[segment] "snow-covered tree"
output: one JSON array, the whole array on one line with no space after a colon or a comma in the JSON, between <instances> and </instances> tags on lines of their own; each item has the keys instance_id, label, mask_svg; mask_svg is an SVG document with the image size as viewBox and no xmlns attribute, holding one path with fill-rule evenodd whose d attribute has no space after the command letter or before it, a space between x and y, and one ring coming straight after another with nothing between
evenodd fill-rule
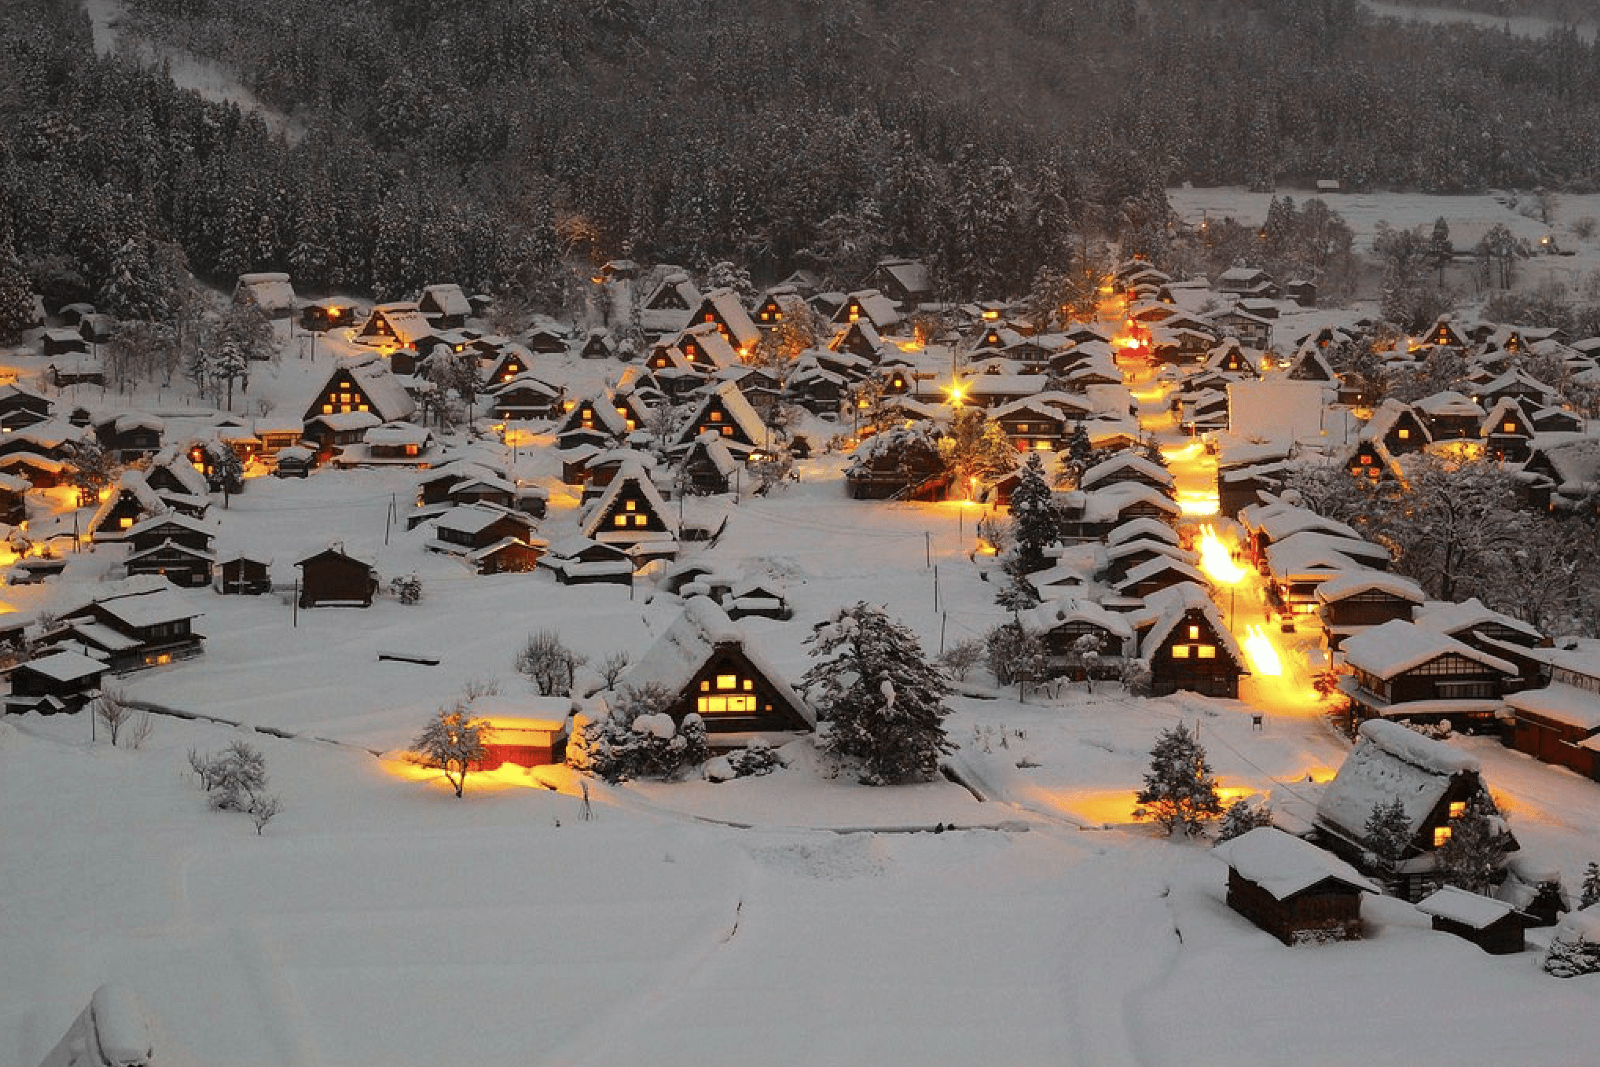
<instances>
[{"instance_id":1,"label":"snow-covered tree","mask_svg":"<svg viewBox=\"0 0 1600 1067\"><path fill-rule=\"evenodd\" d=\"M969 490L976 480L980 482L1009 474L1017 465L1017 452L998 423L990 419L981 408L963 407L956 410L951 420L949 432L940 442L940 450L955 480L957 492L963 493Z\"/></svg>"},{"instance_id":2,"label":"snow-covered tree","mask_svg":"<svg viewBox=\"0 0 1600 1067\"><path fill-rule=\"evenodd\" d=\"M999 684L1005 687L1014 683L1022 686L1043 680L1047 675L1049 662L1048 651L1041 636L1023 625L1019 620L1014 619L989 630L985 637L986 665Z\"/></svg>"},{"instance_id":3,"label":"snow-covered tree","mask_svg":"<svg viewBox=\"0 0 1600 1067\"><path fill-rule=\"evenodd\" d=\"M1363 844L1373 858L1374 865L1386 877L1392 876L1410 844L1412 833L1403 802L1397 798L1391 801L1376 803L1364 826Z\"/></svg>"},{"instance_id":4,"label":"snow-covered tree","mask_svg":"<svg viewBox=\"0 0 1600 1067\"><path fill-rule=\"evenodd\" d=\"M212 807L220 810L251 811L264 792L267 781L264 754L248 742L236 740L218 756L202 755L192 749L189 754L189 766L196 772L202 787L210 794Z\"/></svg>"},{"instance_id":5,"label":"snow-covered tree","mask_svg":"<svg viewBox=\"0 0 1600 1067\"><path fill-rule=\"evenodd\" d=\"M1505 824L1505 818L1486 790L1481 790L1469 799L1463 813L1449 821L1450 836L1435 852L1438 875L1442 882L1476 893L1485 894L1504 877L1504 863L1514 841Z\"/></svg>"},{"instance_id":6,"label":"snow-covered tree","mask_svg":"<svg viewBox=\"0 0 1600 1067\"><path fill-rule=\"evenodd\" d=\"M1046 479L1042 457L1036 452L1031 452L1022 468L1018 483L1012 493L1011 508L1015 541L1015 562L1017 571L1026 574L1043 569L1048 564L1045 549L1059 540L1059 515L1053 493Z\"/></svg>"},{"instance_id":7,"label":"snow-covered tree","mask_svg":"<svg viewBox=\"0 0 1600 1067\"><path fill-rule=\"evenodd\" d=\"M801 683L827 727L823 743L826 750L858 762L863 782L876 785L933 778L941 755L953 750L943 726L950 687L941 671L925 659L919 641L909 629L891 619L882 609L860 602L817 625L805 642L814 661Z\"/></svg>"},{"instance_id":8,"label":"snow-covered tree","mask_svg":"<svg viewBox=\"0 0 1600 1067\"><path fill-rule=\"evenodd\" d=\"M1260 796L1249 796L1240 798L1226 807L1218 824L1217 841L1221 843L1242 835L1253 829L1273 825L1273 809Z\"/></svg>"},{"instance_id":9,"label":"snow-covered tree","mask_svg":"<svg viewBox=\"0 0 1600 1067\"><path fill-rule=\"evenodd\" d=\"M1565 978L1600 972L1600 917L1590 911L1580 910L1565 917L1558 925L1542 962L1543 969L1552 976Z\"/></svg>"},{"instance_id":10,"label":"snow-covered tree","mask_svg":"<svg viewBox=\"0 0 1600 1067\"><path fill-rule=\"evenodd\" d=\"M1591 861L1586 868L1580 890L1579 908L1588 908L1596 904L1600 904L1600 863Z\"/></svg>"},{"instance_id":11,"label":"snow-covered tree","mask_svg":"<svg viewBox=\"0 0 1600 1067\"><path fill-rule=\"evenodd\" d=\"M484 759L491 728L486 720L472 718L470 701L461 700L440 709L412 742L412 748L429 763L440 768L453 788L458 799L462 796L469 771Z\"/></svg>"},{"instance_id":12,"label":"snow-covered tree","mask_svg":"<svg viewBox=\"0 0 1600 1067\"><path fill-rule=\"evenodd\" d=\"M1181 723L1161 733L1151 752L1151 765L1144 777L1145 787L1137 794L1134 815L1138 819L1151 818L1158 822L1170 835L1181 829L1188 836L1198 835L1207 819L1221 815L1222 807L1215 780L1204 750L1196 737Z\"/></svg>"},{"instance_id":13,"label":"snow-covered tree","mask_svg":"<svg viewBox=\"0 0 1600 1067\"><path fill-rule=\"evenodd\" d=\"M10 345L19 342L23 332L37 324L34 296L30 282L7 236L0 244L0 345Z\"/></svg>"}]
</instances>

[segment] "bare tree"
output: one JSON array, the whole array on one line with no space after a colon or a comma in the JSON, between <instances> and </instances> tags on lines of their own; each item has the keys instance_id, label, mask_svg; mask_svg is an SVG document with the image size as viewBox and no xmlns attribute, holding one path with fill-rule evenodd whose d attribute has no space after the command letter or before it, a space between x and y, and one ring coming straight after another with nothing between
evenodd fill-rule
<instances>
[{"instance_id":1,"label":"bare tree","mask_svg":"<svg viewBox=\"0 0 1600 1067\"><path fill-rule=\"evenodd\" d=\"M587 658L565 646L556 631L542 630L530 635L515 661L516 669L534 683L541 695L565 695L571 693L576 670Z\"/></svg>"},{"instance_id":2,"label":"bare tree","mask_svg":"<svg viewBox=\"0 0 1600 1067\"><path fill-rule=\"evenodd\" d=\"M132 717L134 709L128 705L121 691L107 687L101 690L93 705L93 712L97 720L106 726L112 745L117 747L123 727Z\"/></svg>"},{"instance_id":3,"label":"bare tree","mask_svg":"<svg viewBox=\"0 0 1600 1067\"><path fill-rule=\"evenodd\" d=\"M630 663L629 654L623 650L619 650L608 655L600 661L596 668L604 682L602 688L613 689Z\"/></svg>"},{"instance_id":4,"label":"bare tree","mask_svg":"<svg viewBox=\"0 0 1600 1067\"><path fill-rule=\"evenodd\" d=\"M260 836L266 824L272 820L281 809L280 799L275 795L264 795L256 798L250 812L258 835Z\"/></svg>"},{"instance_id":5,"label":"bare tree","mask_svg":"<svg viewBox=\"0 0 1600 1067\"><path fill-rule=\"evenodd\" d=\"M486 720L470 718L470 702L458 701L452 705L441 707L413 742L413 748L432 764L440 767L459 799L463 795L465 782L470 770L484 759L490 727Z\"/></svg>"}]
</instances>

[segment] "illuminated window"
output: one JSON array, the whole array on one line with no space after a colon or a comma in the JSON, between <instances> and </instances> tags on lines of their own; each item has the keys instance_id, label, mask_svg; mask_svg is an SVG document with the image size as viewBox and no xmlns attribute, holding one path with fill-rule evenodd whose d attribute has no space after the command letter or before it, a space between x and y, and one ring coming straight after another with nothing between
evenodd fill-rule
<instances>
[{"instance_id":1,"label":"illuminated window","mask_svg":"<svg viewBox=\"0 0 1600 1067\"><path fill-rule=\"evenodd\" d=\"M1200 634L1198 625L1190 625L1188 628L1188 635L1189 639L1194 640L1199 638Z\"/></svg>"},{"instance_id":2,"label":"illuminated window","mask_svg":"<svg viewBox=\"0 0 1600 1067\"><path fill-rule=\"evenodd\" d=\"M1371 465L1373 461L1373 457L1368 454L1362 454L1360 457L1360 463L1363 465Z\"/></svg>"},{"instance_id":3,"label":"illuminated window","mask_svg":"<svg viewBox=\"0 0 1600 1067\"><path fill-rule=\"evenodd\" d=\"M1515 433L1517 428L1515 423L1507 421L1504 425L1503 432L1508 433Z\"/></svg>"},{"instance_id":4,"label":"illuminated window","mask_svg":"<svg viewBox=\"0 0 1600 1067\"><path fill-rule=\"evenodd\" d=\"M619 528L623 528L627 526L628 518L625 514L619 514L614 517L614 525Z\"/></svg>"},{"instance_id":5,"label":"illuminated window","mask_svg":"<svg viewBox=\"0 0 1600 1067\"><path fill-rule=\"evenodd\" d=\"M1042 439L1035 442L1035 450L1045 451L1050 450L1050 443L1046 440Z\"/></svg>"},{"instance_id":6,"label":"illuminated window","mask_svg":"<svg viewBox=\"0 0 1600 1067\"><path fill-rule=\"evenodd\" d=\"M729 674L716 676L716 687L720 690L732 690L738 688L738 679L736 675Z\"/></svg>"},{"instance_id":7,"label":"illuminated window","mask_svg":"<svg viewBox=\"0 0 1600 1067\"><path fill-rule=\"evenodd\" d=\"M127 529L131 527L134 521L132 517L122 517L119 521L120 528Z\"/></svg>"},{"instance_id":8,"label":"illuminated window","mask_svg":"<svg viewBox=\"0 0 1600 1067\"><path fill-rule=\"evenodd\" d=\"M634 517L634 525L637 527L644 527L648 521L648 516L641 514L636 514Z\"/></svg>"},{"instance_id":9,"label":"illuminated window","mask_svg":"<svg viewBox=\"0 0 1600 1067\"><path fill-rule=\"evenodd\" d=\"M710 680L701 680L699 687L702 692L710 691Z\"/></svg>"},{"instance_id":10,"label":"illuminated window","mask_svg":"<svg viewBox=\"0 0 1600 1067\"><path fill-rule=\"evenodd\" d=\"M333 408L332 404L324 404L322 407L322 414L333 414Z\"/></svg>"},{"instance_id":11,"label":"illuminated window","mask_svg":"<svg viewBox=\"0 0 1600 1067\"><path fill-rule=\"evenodd\" d=\"M719 411L711 411L709 414L710 421L715 422L720 422L723 414Z\"/></svg>"},{"instance_id":12,"label":"illuminated window","mask_svg":"<svg viewBox=\"0 0 1600 1067\"><path fill-rule=\"evenodd\" d=\"M744 679L742 682L742 690L749 691L753 690L753 681L750 679Z\"/></svg>"},{"instance_id":13,"label":"illuminated window","mask_svg":"<svg viewBox=\"0 0 1600 1067\"><path fill-rule=\"evenodd\" d=\"M1398 439L1403 440L1409 439L1409 430L1406 428L1400 428L1397 432Z\"/></svg>"},{"instance_id":14,"label":"illuminated window","mask_svg":"<svg viewBox=\"0 0 1600 1067\"><path fill-rule=\"evenodd\" d=\"M636 501L632 500L627 500L625 503L625 509L630 512L636 510Z\"/></svg>"},{"instance_id":15,"label":"illuminated window","mask_svg":"<svg viewBox=\"0 0 1600 1067\"><path fill-rule=\"evenodd\" d=\"M733 433L733 428L730 426L722 426L722 436L732 437Z\"/></svg>"},{"instance_id":16,"label":"illuminated window","mask_svg":"<svg viewBox=\"0 0 1600 1067\"><path fill-rule=\"evenodd\" d=\"M1458 819L1464 815L1466 807L1466 801L1456 801L1449 804L1449 819Z\"/></svg>"},{"instance_id":17,"label":"illuminated window","mask_svg":"<svg viewBox=\"0 0 1600 1067\"><path fill-rule=\"evenodd\" d=\"M734 713L753 713L756 709L755 696L745 695L718 696L700 697L697 701L697 711L703 714Z\"/></svg>"},{"instance_id":18,"label":"illuminated window","mask_svg":"<svg viewBox=\"0 0 1600 1067\"><path fill-rule=\"evenodd\" d=\"M1433 834L1433 844L1435 848L1441 847L1452 837L1452 831L1450 827L1445 826L1435 827Z\"/></svg>"},{"instance_id":19,"label":"illuminated window","mask_svg":"<svg viewBox=\"0 0 1600 1067\"><path fill-rule=\"evenodd\" d=\"M1198 648L1198 657L1202 659L1214 659L1216 654L1215 646L1211 645L1200 645Z\"/></svg>"},{"instance_id":20,"label":"illuminated window","mask_svg":"<svg viewBox=\"0 0 1600 1067\"><path fill-rule=\"evenodd\" d=\"M1190 647L1186 645L1175 645L1172 649L1172 657L1175 659L1185 659L1190 657Z\"/></svg>"}]
</instances>

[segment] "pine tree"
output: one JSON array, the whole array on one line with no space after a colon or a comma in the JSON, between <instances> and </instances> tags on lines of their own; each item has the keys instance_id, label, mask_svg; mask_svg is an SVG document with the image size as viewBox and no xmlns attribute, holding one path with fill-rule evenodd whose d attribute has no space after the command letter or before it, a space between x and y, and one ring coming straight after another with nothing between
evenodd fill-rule
<instances>
[{"instance_id":1,"label":"pine tree","mask_svg":"<svg viewBox=\"0 0 1600 1067\"><path fill-rule=\"evenodd\" d=\"M1218 827L1217 842L1221 843L1242 835L1253 829L1273 825L1273 809L1258 797L1243 797L1226 807Z\"/></svg>"},{"instance_id":2,"label":"pine tree","mask_svg":"<svg viewBox=\"0 0 1600 1067\"><path fill-rule=\"evenodd\" d=\"M882 609L860 602L819 624L806 642L815 662L801 681L828 727L824 744L829 751L860 761L863 782L875 785L934 777L940 756L953 750L943 726L950 687L942 672L924 658L919 642L910 630L890 619Z\"/></svg>"},{"instance_id":3,"label":"pine tree","mask_svg":"<svg viewBox=\"0 0 1600 1067\"><path fill-rule=\"evenodd\" d=\"M1151 752L1150 770L1144 775L1145 787L1135 796L1139 806L1134 813L1136 818L1153 818L1171 835L1180 829L1189 837L1199 833L1206 819L1221 815L1222 808L1215 780L1204 750L1194 735L1181 723L1160 734Z\"/></svg>"},{"instance_id":4,"label":"pine tree","mask_svg":"<svg viewBox=\"0 0 1600 1067\"><path fill-rule=\"evenodd\" d=\"M0 243L0 345L16 344L24 331L37 324L33 292L28 278L8 239Z\"/></svg>"},{"instance_id":5,"label":"pine tree","mask_svg":"<svg viewBox=\"0 0 1600 1067\"><path fill-rule=\"evenodd\" d=\"M1491 887L1502 879L1505 860L1514 840L1504 824L1504 817L1486 790L1481 790L1468 801L1462 814L1450 820L1450 837L1436 850L1437 872L1442 882L1476 893L1487 893Z\"/></svg>"},{"instance_id":6,"label":"pine tree","mask_svg":"<svg viewBox=\"0 0 1600 1067\"><path fill-rule=\"evenodd\" d=\"M1025 575L1046 567L1045 549L1059 539L1059 516L1053 493L1046 479L1042 459L1037 452L1031 452L1022 468L1018 483L1012 492L1011 505L1016 552L1016 568Z\"/></svg>"},{"instance_id":7,"label":"pine tree","mask_svg":"<svg viewBox=\"0 0 1600 1067\"><path fill-rule=\"evenodd\" d=\"M1588 939L1584 932L1585 928L1564 923L1552 938L1542 964L1544 971L1556 977L1572 977L1600 972L1600 944Z\"/></svg>"},{"instance_id":8,"label":"pine tree","mask_svg":"<svg viewBox=\"0 0 1600 1067\"><path fill-rule=\"evenodd\" d=\"M1374 805L1364 827L1363 844L1373 855L1377 869L1386 877L1392 876L1399 862L1403 858L1413 836L1402 800L1398 798Z\"/></svg>"},{"instance_id":9,"label":"pine tree","mask_svg":"<svg viewBox=\"0 0 1600 1067\"><path fill-rule=\"evenodd\" d=\"M1588 908L1600 902L1600 863L1590 862L1586 869L1580 892L1579 908Z\"/></svg>"},{"instance_id":10,"label":"pine tree","mask_svg":"<svg viewBox=\"0 0 1600 1067\"><path fill-rule=\"evenodd\" d=\"M490 726L486 720L470 718L470 703L458 701L452 705L441 708L412 743L412 747L432 764L439 766L454 789L457 798L462 797L468 772L485 758Z\"/></svg>"}]
</instances>

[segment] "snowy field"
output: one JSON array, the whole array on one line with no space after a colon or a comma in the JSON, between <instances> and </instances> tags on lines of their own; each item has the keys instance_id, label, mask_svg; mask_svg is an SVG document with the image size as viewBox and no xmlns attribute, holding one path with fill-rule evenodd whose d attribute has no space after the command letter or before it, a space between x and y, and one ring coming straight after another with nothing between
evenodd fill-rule
<instances>
[{"instance_id":1,"label":"snowy field","mask_svg":"<svg viewBox=\"0 0 1600 1067\"><path fill-rule=\"evenodd\" d=\"M679 610L650 586L565 588L541 574L474 577L403 528L417 476L403 471L320 471L305 481L261 478L210 515L218 549L270 557L275 582L292 583L295 561L338 541L388 577L417 572L423 603L295 612L284 596L228 597L189 591L207 647L202 658L125 677L128 695L246 726L161 717L142 751L91 744L86 716L0 719L0 1067L36 1067L104 981L132 986L159 1021L163 1066L494 1064L607 1065L1184 1065L1563 1065L1588 1062L1600 1040L1595 977L1558 981L1539 970L1539 948L1499 958L1443 933L1403 901L1368 899L1366 941L1289 950L1225 906L1226 869L1205 844L1167 840L1129 815L1156 734L1181 719L1197 727L1228 796L1266 792L1285 826L1301 825L1349 747L1310 703L1283 687L1247 680L1242 701L1126 699L1116 686L1027 699L970 684L952 702L953 760L969 783L871 789L839 776L803 742L786 749L790 766L762 780L592 785L593 819L584 819L577 780L561 768L474 776L463 799L396 756L434 710L472 682L496 681L508 698L532 693L511 662L529 632L551 627L596 662L617 649L640 654ZM801 463L799 484L734 508L715 558L721 570L772 576L786 587L796 618L748 621L747 638L793 679L804 670L810 624L857 599L883 604L919 634L926 649L979 635L1005 618L971 559L977 508L847 501L834 456ZM1561 872L1570 888L1600 852L1600 786L1478 739L1464 739L1509 814L1527 859ZM259 838L246 816L211 812L186 763L190 749L214 753L242 735L262 749L283 810ZM327 344L300 360L298 339L280 365L258 368L241 409L267 399L278 416L297 413L330 366ZM48 611L106 587L120 549L73 555L62 583L3 591L18 611ZM576 508L547 449L459 443L553 491L546 539L575 528ZM1494 200L1350 197L1352 225L1415 224L1491 211ZM90 390L60 402L161 410L174 432L201 414L175 390L119 398ZM1176 191L1178 209L1249 216L1247 193ZM572 361L563 370L583 392L614 366ZM429 652L437 667L378 660L383 651ZM37 359L3 359L31 384Z\"/></svg>"}]
</instances>

